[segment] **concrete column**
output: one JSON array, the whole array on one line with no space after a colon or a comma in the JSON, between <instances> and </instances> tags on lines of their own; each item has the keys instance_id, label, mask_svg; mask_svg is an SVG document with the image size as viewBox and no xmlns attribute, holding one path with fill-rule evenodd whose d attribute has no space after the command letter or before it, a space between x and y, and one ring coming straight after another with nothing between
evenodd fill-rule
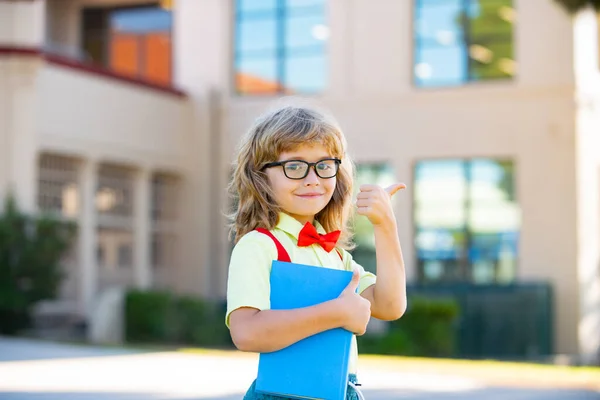
<instances>
[{"instance_id":1,"label":"concrete column","mask_svg":"<svg viewBox=\"0 0 600 400\"><path fill-rule=\"evenodd\" d=\"M43 40L45 0L23 1L10 1L0 0L0 47L5 48L0 53L0 200L2 204L9 191L15 196L19 206L23 211L32 212L36 207L37 165L36 116L37 79L42 59L33 49L40 48Z\"/></svg>"},{"instance_id":2,"label":"concrete column","mask_svg":"<svg viewBox=\"0 0 600 400\"><path fill-rule=\"evenodd\" d=\"M151 172L147 169L142 169L135 175L135 192L134 215L134 246L134 280L136 288L146 289L150 287L152 283L151 259L150 254L151 230L150 211L151 189Z\"/></svg>"},{"instance_id":3,"label":"concrete column","mask_svg":"<svg viewBox=\"0 0 600 400\"><path fill-rule=\"evenodd\" d=\"M576 132L577 160L577 266L579 311L577 327L580 361L585 364L600 364L600 280L600 164L598 128L600 121L600 76L598 72L598 20L596 14L591 8L577 15L574 25L574 62L577 102Z\"/></svg>"},{"instance_id":4,"label":"concrete column","mask_svg":"<svg viewBox=\"0 0 600 400\"><path fill-rule=\"evenodd\" d=\"M212 93L217 92L228 93L231 81L230 66L232 61L229 53L231 37L233 32L231 3L220 0L177 0L173 11L174 15L175 59L186 61L175 63L175 82L177 86L185 88L189 95L192 132L186 160L187 177L185 203L182 224L182 250L191 262L183 265L181 270L182 290L207 297L224 297L226 272L224 243L226 239L224 230L225 220L221 217L224 206L220 188L225 187L229 161L229 153L225 159L221 147L227 133L222 124L221 114L224 104ZM198 36L216 40L197 40Z\"/></svg>"},{"instance_id":5,"label":"concrete column","mask_svg":"<svg viewBox=\"0 0 600 400\"><path fill-rule=\"evenodd\" d=\"M81 296L82 314L90 317L93 309L95 299L97 295L98 281L97 238L97 214L95 201L98 177L98 163L94 160L85 160L81 165L79 177L81 200L81 205L79 217L79 248L78 255L79 259Z\"/></svg>"},{"instance_id":6,"label":"concrete column","mask_svg":"<svg viewBox=\"0 0 600 400\"><path fill-rule=\"evenodd\" d=\"M7 46L34 48L41 48L44 41L45 29L46 0L0 0L0 45Z\"/></svg>"}]
</instances>

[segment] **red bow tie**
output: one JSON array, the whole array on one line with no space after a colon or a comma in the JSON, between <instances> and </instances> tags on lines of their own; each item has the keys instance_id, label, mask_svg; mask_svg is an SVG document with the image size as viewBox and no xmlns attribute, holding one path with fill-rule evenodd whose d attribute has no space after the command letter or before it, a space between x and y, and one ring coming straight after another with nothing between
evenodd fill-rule
<instances>
[{"instance_id":1,"label":"red bow tie","mask_svg":"<svg viewBox=\"0 0 600 400\"><path fill-rule=\"evenodd\" d=\"M327 252L329 252L334 249L339 238L341 233L339 230L335 231L325 234L319 234L314 226L309 222L307 222L302 229L299 234L298 239L298 246L302 247L311 245L317 243L321 245Z\"/></svg>"}]
</instances>

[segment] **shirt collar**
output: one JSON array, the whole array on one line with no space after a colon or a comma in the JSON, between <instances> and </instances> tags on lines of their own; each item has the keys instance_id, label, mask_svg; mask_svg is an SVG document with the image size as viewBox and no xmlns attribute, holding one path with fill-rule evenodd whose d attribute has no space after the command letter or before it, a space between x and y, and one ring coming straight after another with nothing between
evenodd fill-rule
<instances>
[{"instance_id":1,"label":"shirt collar","mask_svg":"<svg viewBox=\"0 0 600 400\"><path fill-rule=\"evenodd\" d=\"M280 212L279 215L279 219L276 228L285 232L297 239L300 232L304 226L304 225L294 218L286 213ZM318 233L322 234L326 233L323 227L318 221L314 220L314 225Z\"/></svg>"}]
</instances>

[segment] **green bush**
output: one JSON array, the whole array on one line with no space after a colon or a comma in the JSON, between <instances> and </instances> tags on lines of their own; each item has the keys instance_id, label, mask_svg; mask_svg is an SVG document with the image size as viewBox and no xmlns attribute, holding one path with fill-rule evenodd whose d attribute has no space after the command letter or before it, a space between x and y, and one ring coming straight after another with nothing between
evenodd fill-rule
<instances>
[{"instance_id":1,"label":"green bush","mask_svg":"<svg viewBox=\"0 0 600 400\"><path fill-rule=\"evenodd\" d=\"M48 216L30 216L20 212L13 198L9 196L4 204L4 212L0 217L0 334L15 334L30 326L31 313L35 304L41 301L56 298L63 276L60 262L73 243L76 233L76 227L74 223L64 221Z\"/></svg>"},{"instance_id":2,"label":"green bush","mask_svg":"<svg viewBox=\"0 0 600 400\"><path fill-rule=\"evenodd\" d=\"M361 353L438 357L449 357L456 354L456 323L459 312L458 304L454 300L436 299L430 299L422 297L411 297L408 301L408 307L406 312L399 320L389 323L389 329L385 334L381 335L368 334L358 338L358 344Z\"/></svg>"},{"instance_id":3,"label":"green bush","mask_svg":"<svg viewBox=\"0 0 600 400\"><path fill-rule=\"evenodd\" d=\"M232 345L229 332L224 323L225 310L222 304L188 296L182 296L167 292L153 291L142 291L132 290L127 293L125 304L125 321L126 341L134 343L155 343L202 346L207 347L228 347Z\"/></svg>"},{"instance_id":4,"label":"green bush","mask_svg":"<svg viewBox=\"0 0 600 400\"><path fill-rule=\"evenodd\" d=\"M228 329L224 326L225 304L159 291L143 291L131 290L126 297L125 313L126 341L133 343L155 343L225 348L233 346ZM358 338L360 353L420 356L451 356L455 354L455 325L458 314L458 306L454 301L429 299L420 297L409 298L409 306L404 316L399 320L390 323L388 331L382 336L366 335Z\"/></svg>"},{"instance_id":5,"label":"green bush","mask_svg":"<svg viewBox=\"0 0 600 400\"><path fill-rule=\"evenodd\" d=\"M169 342L172 340L169 333L169 328L173 327L167 320L172 313L172 295L166 292L152 291L144 292L146 291L131 290L126 294L125 305L125 326L126 336L128 341L141 343L154 341L163 342Z\"/></svg>"}]
</instances>

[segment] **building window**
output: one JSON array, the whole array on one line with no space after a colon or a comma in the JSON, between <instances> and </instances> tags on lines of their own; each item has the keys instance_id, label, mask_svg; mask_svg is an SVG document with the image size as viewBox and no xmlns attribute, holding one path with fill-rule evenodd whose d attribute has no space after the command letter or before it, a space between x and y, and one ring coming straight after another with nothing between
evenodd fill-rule
<instances>
[{"instance_id":1,"label":"building window","mask_svg":"<svg viewBox=\"0 0 600 400\"><path fill-rule=\"evenodd\" d=\"M516 15L512 0L415 0L414 15L414 83L420 87L434 87L459 85L469 82L512 78L517 70L514 55L513 29Z\"/></svg>"},{"instance_id":2,"label":"building window","mask_svg":"<svg viewBox=\"0 0 600 400\"><path fill-rule=\"evenodd\" d=\"M88 60L100 65L111 69L120 74L160 84L169 85L172 81L172 42L171 38L172 24L172 11L158 6L151 6L120 8L86 8L83 13L83 46Z\"/></svg>"},{"instance_id":3,"label":"building window","mask_svg":"<svg viewBox=\"0 0 600 400\"><path fill-rule=\"evenodd\" d=\"M179 261L179 242L178 238L179 224L179 211L181 207L180 198L180 180L178 177L164 173L155 173L152 178L152 193L151 206L152 232L151 255L151 263L154 268L160 270L172 271L177 268ZM160 279L164 280L168 278L168 274L157 274L157 286L164 286L165 282L161 285Z\"/></svg>"},{"instance_id":4,"label":"building window","mask_svg":"<svg viewBox=\"0 0 600 400\"><path fill-rule=\"evenodd\" d=\"M368 271L375 273L376 267L374 233L372 225L366 217L357 215L354 219L354 240L356 244L356 248L352 251L353 259ZM386 163L358 163L357 167L355 185L355 198L360 186L364 184L374 184L385 187L395 183L395 175L392 166Z\"/></svg>"},{"instance_id":5,"label":"building window","mask_svg":"<svg viewBox=\"0 0 600 400\"><path fill-rule=\"evenodd\" d=\"M37 201L38 207L41 211L53 213L62 217L69 218L75 218L79 214L80 206L80 197L78 173L78 162L74 159L57 155L49 154L42 154L38 161L38 190Z\"/></svg>"},{"instance_id":6,"label":"building window","mask_svg":"<svg viewBox=\"0 0 600 400\"><path fill-rule=\"evenodd\" d=\"M40 154L38 161L38 179L37 202L38 209L45 213L49 213L57 217L72 220L77 218L81 211L81 202L79 178L79 161L70 157L54 154ZM78 298L79 267L78 260L78 239L77 237L61 260L62 272L64 276L59 292L59 297L64 300L74 300Z\"/></svg>"},{"instance_id":7,"label":"building window","mask_svg":"<svg viewBox=\"0 0 600 400\"><path fill-rule=\"evenodd\" d=\"M329 30L326 20L326 0L236 0L234 59L235 86L238 94L309 94L322 92L326 85L327 63L326 45L328 40Z\"/></svg>"},{"instance_id":8,"label":"building window","mask_svg":"<svg viewBox=\"0 0 600 400\"><path fill-rule=\"evenodd\" d=\"M101 278L107 280L114 279L114 276L106 275L106 273L114 272L121 268L131 270L135 261L133 256L134 242L134 171L128 168L109 164L104 164L99 167L98 185L95 200L98 219L97 242L98 263L103 269L104 274Z\"/></svg>"},{"instance_id":9,"label":"building window","mask_svg":"<svg viewBox=\"0 0 600 400\"><path fill-rule=\"evenodd\" d=\"M520 223L520 210L515 198L514 183L514 168L512 162L489 159L476 159L466 160L450 159L418 162L415 168L414 209L415 243L419 278L423 283L458 281L478 283L505 283L514 281L516 273L517 246Z\"/></svg>"}]
</instances>

